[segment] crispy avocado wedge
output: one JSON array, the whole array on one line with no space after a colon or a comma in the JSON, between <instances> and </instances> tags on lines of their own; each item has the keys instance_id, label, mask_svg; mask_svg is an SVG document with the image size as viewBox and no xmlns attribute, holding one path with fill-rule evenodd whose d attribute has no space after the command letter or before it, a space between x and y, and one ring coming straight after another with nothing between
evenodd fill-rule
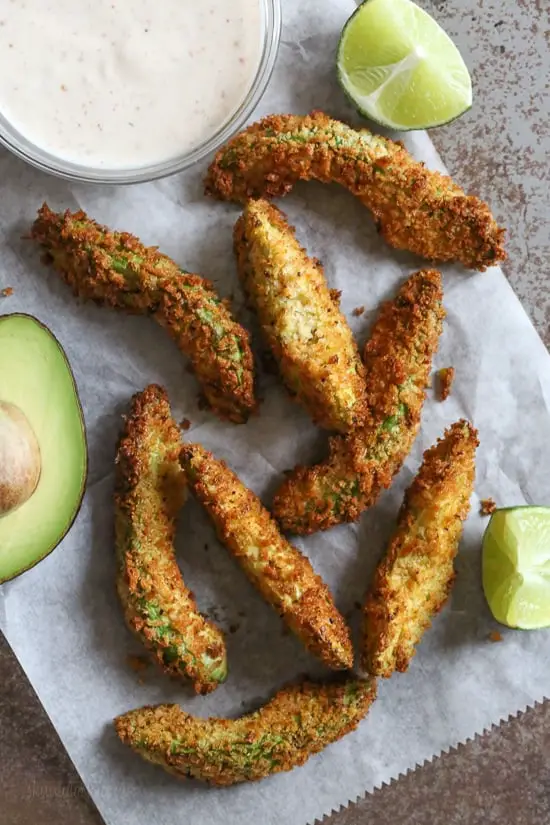
<instances>
[{"instance_id":1,"label":"crispy avocado wedge","mask_svg":"<svg viewBox=\"0 0 550 825\"><path fill-rule=\"evenodd\" d=\"M166 330L179 348L190 360L191 367L202 387L204 398L214 413L235 423L243 423L256 408L254 392L254 368L248 333L233 317L227 303L218 296L209 281L185 271L155 247L148 247L129 233L112 231L94 221L83 212L55 213L44 203L31 229L31 238L44 248L44 260L52 265L77 297L126 312L151 316Z\"/></svg>"},{"instance_id":2,"label":"crispy avocado wedge","mask_svg":"<svg viewBox=\"0 0 550 825\"><path fill-rule=\"evenodd\" d=\"M309 559L281 535L274 520L255 494L249 490L229 467L198 444L186 444L181 451L180 460L192 493L203 506L212 520L219 538L240 565L251 582L303 643L309 651L333 670L351 669L353 663L353 649L349 630L343 617L337 609L328 587L314 570Z\"/></svg>"},{"instance_id":3,"label":"crispy avocado wedge","mask_svg":"<svg viewBox=\"0 0 550 825\"><path fill-rule=\"evenodd\" d=\"M329 684L304 682L281 689L263 708L235 720L218 718L201 719L186 713L177 705L160 705L131 711L115 719L115 728L121 740L148 761L158 764L177 776L202 780L214 785L225 786L248 781L256 781L282 771L288 771L305 763L310 757L353 730L366 715L376 696L376 681L351 678L345 681Z\"/></svg>"},{"instance_id":4,"label":"crispy avocado wedge","mask_svg":"<svg viewBox=\"0 0 550 825\"><path fill-rule=\"evenodd\" d=\"M273 513L284 530L299 534L307 534L328 529L343 522L357 520L363 511L373 505L383 489L389 487L411 448L420 426L420 419L434 354L437 348L444 318L441 274L435 270L422 270L411 275L401 287L394 299L383 303L364 351L367 387L367 398L370 415L367 425L346 436L334 436L329 441L329 457L313 467L299 466L289 474L276 493L273 505Z\"/></svg>"},{"instance_id":5,"label":"crispy avocado wedge","mask_svg":"<svg viewBox=\"0 0 550 825\"><path fill-rule=\"evenodd\" d=\"M308 411L315 423L329 430L349 432L364 424L367 414L365 372L353 335L340 309L338 299L326 282L322 266L318 260L310 258L300 245L284 214L268 201L249 201L235 227L234 246L240 278L251 305L258 317L264 339L278 364L281 376L291 394Z\"/></svg>"},{"instance_id":6,"label":"crispy avocado wedge","mask_svg":"<svg viewBox=\"0 0 550 825\"><path fill-rule=\"evenodd\" d=\"M223 634L215 625L200 614L193 595L185 585L175 558L173 543L177 513L185 500L186 488L185 478L179 464L180 433L172 417L166 393L160 386L151 385L134 397L117 452L115 508L116 545L118 562L117 587L128 625L152 653L159 664L169 674L190 679L197 693L209 693L225 680L227 673L226 652Z\"/></svg>"},{"instance_id":7,"label":"crispy avocado wedge","mask_svg":"<svg viewBox=\"0 0 550 825\"><path fill-rule=\"evenodd\" d=\"M362 665L374 676L389 677L395 670L403 672L407 669L420 639L448 598L454 578L454 562L463 528L463 523L468 515L475 474L475 455L478 442L477 431L464 419L450 427L436 444L425 452L420 471L406 493L395 533L384 557L378 566L364 606Z\"/></svg>"},{"instance_id":8,"label":"crispy avocado wedge","mask_svg":"<svg viewBox=\"0 0 550 825\"><path fill-rule=\"evenodd\" d=\"M11 579L37 564L59 544L70 528L80 508L87 477L87 447L84 421L75 380L64 350L51 332L37 319L28 315L14 314L0 317L0 583Z\"/></svg>"},{"instance_id":9,"label":"crispy avocado wedge","mask_svg":"<svg viewBox=\"0 0 550 825\"><path fill-rule=\"evenodd\" d=\"M210 166L205 183L207 193L217 198L245 203L250 198L273 198L287 195L298 181L315 180L326 183L336 182L356 196L371 213L381 234L391 247L411 251L431 261L458 261L466 267L482 271L506 258L503 244L505 232L496 222L487 204L475 196L467 194L449 177L428 169L411 155L402 144L372 133L367 128L355 129L318 111L305 116L286 114L271 115L249 126L218 151Z\"/></svg>"}]
</instances>

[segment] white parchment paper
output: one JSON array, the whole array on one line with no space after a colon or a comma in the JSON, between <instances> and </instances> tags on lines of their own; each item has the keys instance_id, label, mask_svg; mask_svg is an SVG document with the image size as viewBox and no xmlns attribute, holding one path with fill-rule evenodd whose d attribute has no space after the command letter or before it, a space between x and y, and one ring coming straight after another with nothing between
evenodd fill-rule
<instances>
[{"instance_id":1,"label":"white parchment paper","mask_svg":"<svg viewBox=\"0 0 550 825\"><path fill-rule=\"evenodd\" d=\"M479 500L475 495L457 563L458 578L449 604L426 635L408 673L381 684L377 702L360 729L295 771L257 784L220 790L178 781L142 761L118 742L110 722L115 715L145 703L176 701L195 714L236 714L256 706L297 674L322 672L250 585L215 538L207 519L193 500L183 509L177 548L185 577L196 593L200 605L228 631L230 679L209 698L196 697L150 668L140 685L125 656L142 652L125 628L115 592L112 511L113 459L121 418L132 394L154 380L167 386L177 418L188 417L194 424L188 438L199 440L227 460L249 486L268 501L285 468L322 455L326 439L288 399L274 377L263 377L261 415L242 428L222 423L196 406L197 387L175 347L155 323L76 303L58 277L40 264L38 250L22 238L43 199L56 209L82 207L103 223L134 232L191 269L213 278L223 294L235 293L238 311L246 323L232 257L232 228L239 209L202 197L203 167L162 182L124 189L71 186L32 170L4 152L0 157L0 287L13 286L14 295L0 304L0 312L32 312L51 327L66 349L76 375L88 428L90 467L88 490L78 520L63 544L40 565L2 588L1 626L108 825L237 825L255 818L267 825L304 825L543 697L550 681L549 633L503 631L503 642L491 643L488 635L495 626L484 603L480 585L480 539L487 522L478 515ZM344 526L298 543L333 590L338 605L353 624L371 572L391 533L403 491L418 467L422 452L460 415L472 419L481 432L476 494L494 497L499 505L546 502L550 499L550 358L499 269L473 275L458 267L444 267L447 323L436 366L455 365L456 380L452 395L443 405L430 396L424 410L422 431L396 484L357 525ZM378 307L421 262L387 247L378 237L368 212L343 189L313 184L301 185L282 204L297 227L300 240L324 262L329 285L342 290L342 307L362 343ZM337 116L352 116L334 80L333 59L337 35L354 6L352 0L284 0L285 24L277 70L258 113L324 109ZM427 136L419 134L406 139L410 150L434 168L441 165ZM352 308L363 305L369 310L363 317L351 317Z\"/></svg>"}]
</instances>

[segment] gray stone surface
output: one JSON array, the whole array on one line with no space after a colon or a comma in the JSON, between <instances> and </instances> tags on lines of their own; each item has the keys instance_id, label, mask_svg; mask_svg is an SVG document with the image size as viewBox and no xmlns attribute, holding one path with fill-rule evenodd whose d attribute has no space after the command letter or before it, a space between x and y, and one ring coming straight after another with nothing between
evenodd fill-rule
<instances>
[{"instance_id":1,"label":"gray stone surface","mask_svg":"<svg viewBox=\"0 0 550 825\"><path fill-rule=\"evenodd\" d=\"M550 346L550 292L547 279L550 255L549 209L550 163L550 2L543 0L420 0L420 4L440 22L459 47L471 72L474 89L474 103L471 110L456 122L430 133L449 170L464 188L487 199L500 223L508 228L507 246L509 257L503 269L546 344Z\"/></svg>"},{"instance_id":2,"label":"gray stone surface","mask_svg":"<svg viewBox=\"0 0 550 825\"><path fill-rule=\"evenodd\" d=\"M488 199L500 221L509 228L509 260L503 268L546 343L550 344L550 290L547 285L550 235L549 204L550 97L549 14L548 0L420 0L459 44L473 75L476 100L471 111L457 122L432 133L437 147L460 184ZM546 703L385 787L329 819L332 825L358 825L371 822L383 825L549 825L550 821L550 782L546 773L550 747L550 703ZM101 822L47 718L5 642L0 641L0 825L97 825Z\"/></svg>"}]
</instances>

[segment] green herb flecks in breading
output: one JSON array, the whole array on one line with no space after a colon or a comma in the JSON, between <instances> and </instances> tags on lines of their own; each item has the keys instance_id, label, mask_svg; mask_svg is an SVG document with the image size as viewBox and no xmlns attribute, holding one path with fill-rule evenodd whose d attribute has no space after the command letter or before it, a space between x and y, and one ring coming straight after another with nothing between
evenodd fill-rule
<instances>
[{"instance_id":1,"label":"green herb flecks in breading","mask_svg":"<svg viewBox=\"0 0 550 825\"><path fill-rule=\"evenodd\" d=\"M415 652L415 647L434 616L447 600L454 578L453 562L456 555L464 521L468 515L475 474L475 454L478 443L477 433L467 421L459 421L447 430L443 438L425 453L421 469L406 494L396 530L385 556L378 566L365 603L362 664L373 675L388 677L394 670L405 671Z\"/></svg>"},{"instance_id":2,"label":"green herb flecks in breading","mask_svg":"<svg viewBox=\"0 0 550 825\"><path fill-rule=\"evenodd\" d=\"M256 781L276 773L290 770L305 763L307 759L353 730L366 715L377 693L374 680L349 679L335 684L302 683L284 688L259 710L235 720L214 718L202 719L187 714L178 705L163 705L130 711L115 720L115 728L121 740L146 759L181 777L191 777L216 785L225 786L247 781Z\"/></svg>"},{"instance_id":3,"label":"green herb flecks in breading","mask_svg":"<svg viewBox=\"0 0 550 825\"><path fill-rule=\"evenodd\" d=\"M206 192L222 199L244 202L250 198L282 196L289 192L298 180L314 180L339 183L360 199L370 210L382 235L391 246L412 251L432 261L458 261L470 268L482 270L506 258L503 248L504 230L498 227L487 205L477 197L467 195L448 177L425 168L424 164L414 159L402 145L364 129L356 130L318 111L306 116L272 115L249 127L219 150L209 170L206 182Z\"/></svg>"},{"instance_id":4,"label":"green herb flecks in breading","mask_svg":"<svg viewBox=\"0 0 550 825\"><path fill-rule=\"evenodd\" d=\"M241 281L252 306L257 313L264 337L278 363L281 375L291 393L306 409L316 423L329 430L348 433L365 422L366 410L364 369L351 331L325 279L320 263L308 257L297 241L283 214L267 201L249 201L235 228L235 249Z\"/></svg>"},{"instance_id":5,"label":"green herb flecks in breading","mask_svg":"<svg viewBox=\"0 0 550 825\"><path fill-rule=\"evenodd\" d=\"M227 671L224 637L219 629L200 614L192 594L185 586L175 558L173 544L176 517L185 497L186 482L178 460L181 443L178 427L172 419L166 394L162 388L152 385L134 397L117 453L115 503L116 513L117 587L128 624L168 673L189 678L198 694L210 692L225 680Z\"/></svg>"},{"instance_id":6,"label":"green herb flecks in breading","mask_svg":"<svg viewBox=\"0 0 550 825\"><path fill-rule=\"evenodd\" d=\"M314 467L298 467L289 474L275 495L273 512L284 530L299 534L306 534L327 529L342 522L356 520L365 509L372 505L382 490L387 487L409 453L419 428L421 411L430 374L433 355L437 348L443 320L441 277L439 271L423 270L410 277L400 289L395 299L384 304L365 348L364 357L370 418L366 426L349 435L332 437L329 442L329 458Z\"/></svg>"},{"instance_id":7,"label":"green herb flecks in breading","mask_svg":"<svg viewBox=\"0 0 550 825\"><path fill-rule=\"evenodd\" d=\"M210 515L220 539L239 563L250 580L312 653L333 669L344 669L353 666L353 652L349 631L343 618L335 606L328 587L314 571L308 559L281 535L275 522L256 496L238 478L228 467L199 445L184 445L181 455L181 462L191 490Z\"/></svg>"},{"instance_id":8,"label":"green herb flecks in breading","mask_svg":"<svg viewBox=\"0 0 550 825\"><path fill-rule=\"evenodd\" d=\"M253 364L248 332L233 319L226 303L219 298L208 281L183 271L176 263L153 247L146 247L135 237L127 233L113 232L91 220L84 212L55 214L45 205L40 209L30 235L44 247L48 259L77 296L100 304L134 313L150 315L167 330L182 352L187 355L209 405L215 413L236 423L243 423L255 408Z\"/></svg>"}]
</instances>

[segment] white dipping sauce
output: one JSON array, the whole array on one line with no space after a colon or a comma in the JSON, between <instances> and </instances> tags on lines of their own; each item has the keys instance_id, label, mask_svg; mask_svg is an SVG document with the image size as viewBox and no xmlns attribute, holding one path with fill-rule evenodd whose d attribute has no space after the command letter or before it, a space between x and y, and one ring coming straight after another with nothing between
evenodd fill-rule
<instances>
[{"instance_id":1,"label":"white dipping sauce","mask_svg":"<svg viewBox=\"0 0 550 825\"><path fill-rule=\"evenodd\" d=\"M260 0L0 0L0 114L28 140L49 152L68 161L98 168L120 169L143 166L173 159L207 139L234 113L248 93L259 64L262 47L263 20Z\"/></svg>"}]
</instances>

